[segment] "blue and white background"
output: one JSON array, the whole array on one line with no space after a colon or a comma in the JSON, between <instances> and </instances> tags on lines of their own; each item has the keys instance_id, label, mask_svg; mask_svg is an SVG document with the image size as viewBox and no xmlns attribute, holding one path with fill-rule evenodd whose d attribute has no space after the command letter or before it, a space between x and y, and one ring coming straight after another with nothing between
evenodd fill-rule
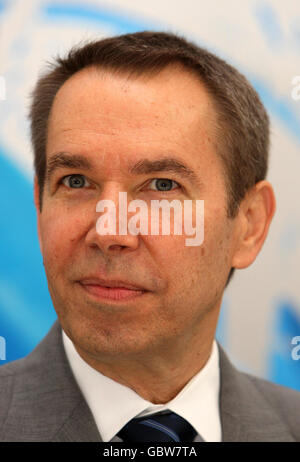
<instances>
[{"instance_id":1,"label":"blue and white background","mask_svg":"<svg viewBox=\"0 0 300 462\"><path fill-rule=\"evenodd\" d=\"M235 364L244 370L300 390L300 361L292 360L292 338L300 335L300 101L300 91L292 96L292 79L300 75L300 0L186 0L86 0L0 0L0 111L0 338L1 342L0 365L28 354L46 333L56 318L48 292L38 243L32 191L33 165L27 116L29 104L29 95L41 69L52 56L65 51L80 40L146 29L165 30L178 32L215 52L235 66L247 76L259 93L271 116L272 128L271 160L268 178L273 184L277 199L277 212L267 241L256 262L249 268L237 272L225 294L217 336Z\"/></svg>"}]
</instances>

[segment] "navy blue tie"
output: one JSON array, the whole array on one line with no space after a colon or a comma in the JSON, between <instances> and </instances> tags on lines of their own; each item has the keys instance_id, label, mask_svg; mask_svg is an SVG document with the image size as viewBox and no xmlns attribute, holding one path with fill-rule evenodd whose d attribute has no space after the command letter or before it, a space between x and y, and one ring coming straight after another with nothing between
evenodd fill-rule
<instances>
[{"instance_id":1,"label":"navy blue tie","mask_svg":"<svg viewBox=\"0 0 300 462\"><path fill-rule=\"evenodd\" d=\"M134 442L192 442L194 439L197 433L191 425L183 418L177 414L170 411L169 413L149 415L139 418L135 418L128 422L117 435L124 441L129 443Z\"/></svg>"}]
</instances>

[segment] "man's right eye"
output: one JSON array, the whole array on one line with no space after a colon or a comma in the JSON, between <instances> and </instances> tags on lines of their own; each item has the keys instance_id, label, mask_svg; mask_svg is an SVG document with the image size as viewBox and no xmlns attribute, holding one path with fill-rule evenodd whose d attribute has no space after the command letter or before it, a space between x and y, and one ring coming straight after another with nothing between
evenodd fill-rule
<instances>
[{"instance_id":1,"label":"man's right eye","mask_svg":"<svg viewBox=\"0 0 300 462\"><path fill-rule=\"evenodd\" d=\"M74 189L77 189L90 186L90 184L84 175L78 174L71 174L73 175L64 176L66 177L62 178L61 183L65 185L66 187Z\"/></svg>"}]
</instances>

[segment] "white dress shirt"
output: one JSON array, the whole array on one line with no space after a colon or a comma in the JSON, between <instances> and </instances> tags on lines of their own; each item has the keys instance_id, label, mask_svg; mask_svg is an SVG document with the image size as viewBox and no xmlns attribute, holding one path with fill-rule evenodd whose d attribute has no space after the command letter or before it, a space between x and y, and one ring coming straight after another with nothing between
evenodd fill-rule
<instances>
[{"instance_id":1,"label":"white dress shirt","mask_svg":"<svg viewBox=\"0 0 300 462\"><path fill-rule=\"evenodd\" d=\"M194 439L195 443L199 435L207 442L221 442L221 426L219 404L220 375L219 370L219 354L217 345L214 339L211 355L205 366L198 372L172 400L165 404L154 404L144 399L130 388L115 381L97 371L86 363L77 352L72 342L63 331L63 342L67 358L76 381L91 411L103 442L111 442L121 441L116 435L126 423L133 418L155 413L167 409L176 413L187 420L199 434Z\"/></svg>"}]
</instances>

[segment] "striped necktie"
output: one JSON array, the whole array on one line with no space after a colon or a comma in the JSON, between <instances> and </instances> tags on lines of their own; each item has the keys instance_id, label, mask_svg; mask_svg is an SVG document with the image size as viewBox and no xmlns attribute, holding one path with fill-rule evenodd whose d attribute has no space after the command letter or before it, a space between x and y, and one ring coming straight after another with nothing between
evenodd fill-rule
<instances>
[{"instance_id":1,"label":"striped necktie","mask_svg":"<svg viewBox=\"0 0 300 462\"><path fill-rule=\"evenodd\" d=\"M134 442L192 442L197 433L191 425L183 418L177 414L170 411L165 413L150 415L139 418L135 418L128 422L117 435L124 441L129 443Z\"/></svg>"}]
</instances>

